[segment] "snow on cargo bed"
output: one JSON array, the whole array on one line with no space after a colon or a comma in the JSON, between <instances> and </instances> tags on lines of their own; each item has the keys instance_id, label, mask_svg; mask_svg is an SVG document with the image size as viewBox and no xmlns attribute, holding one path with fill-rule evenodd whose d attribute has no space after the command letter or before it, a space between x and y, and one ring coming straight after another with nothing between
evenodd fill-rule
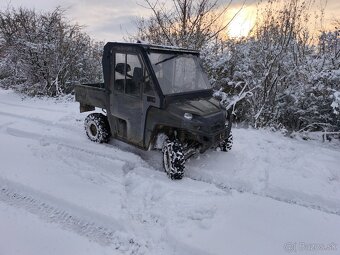
<instances>
[{"instance_id":1,"label":"snow on cargo bed","mask_svg":"<svg viewBox=\"0 0 340 255\"><path fill-rule=\"evenodd\" d=\"M180 181L170 181L163 172L159 152L144 152L112 140L110 144L96 144L89 141L84 133L83 123L86 113L80 114L77 103L67 100L36 99L22 98L11 91L0 90L0 254L196 254L285 254L293 249L299 250L298 243L315 244L328 248L327 254L337 254L340 244L340 218L339 214L340 182L340 147L330 147L327 143L295 140L264 130L234 129L234 149L227 153L211 151L197 157L191 158L187 165L186 178Z\"/></svg>"}]
</instances>

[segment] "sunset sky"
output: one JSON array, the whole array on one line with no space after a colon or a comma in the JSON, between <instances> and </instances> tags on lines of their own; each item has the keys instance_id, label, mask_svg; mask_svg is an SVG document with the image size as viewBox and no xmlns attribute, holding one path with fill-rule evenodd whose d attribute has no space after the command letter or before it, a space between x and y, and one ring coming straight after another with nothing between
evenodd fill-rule
<instances>
[{"instance_id":1,"label":"sunset sky","mask_svg":"<svg viewBox=\"0 0 340 255\"><path fill-rule=\"evenodd\" d=\"M133 34L135 30L135 26L134 22L138 16L148 16L150 12L138 4L143 4L143 0L56 0L52 1L40 0L31 1L33 0L6 0L0 2L0 9L5 9L8 5L16 7L20 6L32 8L39 10L51 10L57 6L61 6L67 9L67 16L73 21L86 26L85 30L96 40L111 41L122 41L124 36L127 37L129 33ZM229 34L234 37L245 35L251 27L256 14L255 7L255 0L248 0L245 8L233 21L229 28ZM327 2L325 23L330 24L332 19L340 16L340 0L328 0ZM229 13L235 13L238 9L239 3L244 1L234 0ZM319 5L324 5L326 0L316 0L316 12Z\"/></svg>"}]
</instances>

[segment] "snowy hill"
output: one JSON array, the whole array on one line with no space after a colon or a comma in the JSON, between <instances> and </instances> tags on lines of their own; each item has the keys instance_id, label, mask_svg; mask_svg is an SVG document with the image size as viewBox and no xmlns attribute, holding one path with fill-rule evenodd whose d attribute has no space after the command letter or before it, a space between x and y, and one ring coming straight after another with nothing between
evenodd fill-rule
<instances>
[{"instance_id":1,"label":"snowy hill","mask_svg":"<svg viewBox=\"0 0 340 255\"><path fill-rule=\"evenodd\" d=\"M162 169L159 151L145 152L113 140L108 144L96 144L89 141L84 133L83 123L86 113L80 114L77 103L70 101L59 101L47 99L22 99L12 91L0 90L0 255L77 254L269 254L283 254L312 251L316 254L339 254L340 244L340 144L334 146L316 141L301 141L263 130L234 129L234 148L229 153L210 151L187 162L186 177L180 181L170 181Z\"/></svg>"}]
</instances>

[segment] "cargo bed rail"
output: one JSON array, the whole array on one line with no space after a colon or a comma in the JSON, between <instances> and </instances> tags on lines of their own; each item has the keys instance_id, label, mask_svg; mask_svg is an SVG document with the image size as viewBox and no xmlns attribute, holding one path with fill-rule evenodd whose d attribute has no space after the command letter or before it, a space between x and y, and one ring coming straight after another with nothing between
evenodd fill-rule
<instances>
[{"instance_id":1,"label":"cargo bed rail","mask_svg":"<svg viewBox=\"0 0 340 255\"><path fill-rule=\"evenodd\" d=\"M107 96L107 92L104 87L104 83L97 83L93 84L88 84L76 85L75 88L75 100L80 103L80 112L92 111L93 110L97 107L99 108L106 109Z\"/></svg>"}]
</instances>

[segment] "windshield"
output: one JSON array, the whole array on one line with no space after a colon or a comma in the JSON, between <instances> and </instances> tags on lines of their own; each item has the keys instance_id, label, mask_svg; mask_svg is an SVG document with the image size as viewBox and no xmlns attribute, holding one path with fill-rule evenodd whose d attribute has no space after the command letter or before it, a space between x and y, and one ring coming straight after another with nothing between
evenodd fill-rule
<instances>
[{"instance_id":1,"label":"windshield","mask_svg":"<svg viewBox=\"0 0 340 255\"><path fill-rule=\"evenodd\" d=\"M209 89L211 88L208 79L201 66L198 56L190 54L162 53L150 53L149 57L155 73L164 95L170 94L193 91Z\"/></svg>"}]
</instances>

